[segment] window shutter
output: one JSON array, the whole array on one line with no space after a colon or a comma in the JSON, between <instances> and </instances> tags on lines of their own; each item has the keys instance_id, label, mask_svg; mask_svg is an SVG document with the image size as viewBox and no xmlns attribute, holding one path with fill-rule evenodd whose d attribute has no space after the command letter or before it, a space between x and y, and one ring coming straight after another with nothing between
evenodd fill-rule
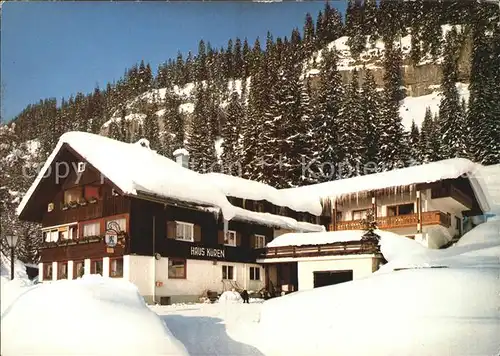
<instances>
[{"instance_id":1,"label":"window shutter","mask_svg":"<svg viewBox=\"0 0 500 356\"><path fill-rule=\"evenodd\" d=\"M174 221L167 221L167 238L174 239L176 238L176 222Z\"/></svg>"},{"instance_id":2,"label":"window shutter","mask_svg":"<svg viewBox=\"0 0 500 356\"><path fill-rule=\"evenodd\" d=\"M236 246L241 246L242 242L242 236L240 232L236 232Z\"/></svg>"},{"instance_id":3,"label":"window shutter","mask_svg":"<svg viewBox=\"0 0 500 356\"><path fill-rule=\"evenodd\" d=\"M256 238L254 234L250 235L250 244L251 248L255 248L256 246Z\"/></svg>"},{"instance_id":4,"label":"window shutter","mask_svg":"<svg viewBox=\"0 0 500 356\"><path fill-rule=\"evenodd\" d=\"M218 233L218 244L224 244L224 231L219 230Z\"/></svg>"},{"instance_id":5,"label":"window shutter","mask_svg":"<svg viewBox=\"0 0 500 356\"><path fill-rule=\"evenodd\" d=\"M193 238L195 242L200 242L201 240L201 226L195 224L193 230L194 230L194 234Z\"/></svg>"}]
</instances>

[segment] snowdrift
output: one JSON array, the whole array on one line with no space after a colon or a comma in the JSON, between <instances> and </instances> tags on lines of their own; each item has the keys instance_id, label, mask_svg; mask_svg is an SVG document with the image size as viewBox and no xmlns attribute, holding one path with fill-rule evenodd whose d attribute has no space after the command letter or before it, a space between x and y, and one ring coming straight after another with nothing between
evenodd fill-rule
<instances>
[{"instance_id":1,"label":"snowdrift","mask_svg":"<svg viewBox=\"0 0 500 356\"><path fill-rule=\"evenodd\" d=\"M19 297L13 301L2 311L1 324L1 356L18 355L176 355L187 355L185 348L170 332L158 316L148 308L134 285L128 282L92 275L75 280L63 280L51 283L19 288ZM3 289L16 288L12 281L4 285ZM2 305L4 303L2 290Z\"/></svg>"},{"instance_id":2,"label":"snowdrift","mask_svg":"<svg viewBox=\"0 0 500 356\"><path fill-rule=\"evenodd\" d=\"M218 300L219 303L242 303L243 301L242 297L241 296L238 292L234 291L224 291L220 296Z\"/></svg>"},{"instance_id":3,"label":"snowdrift","mask_svg":"<svg viewBox=\"0 0 500 356\"><path fill-rule=\"evenodd\" d=\"M443 250L428 249L409 239L387 235L381 238L381 248L388 263L371 276L342 284L295 293L267 301L263 305L260 318L260 331L264 340L264 335L273 335L272 341L261 346L266 354L281 355L424 355L496 355L500 350L500 311L498 307L500 291L500 240L496 227L497 221L488 221L478 229L474 229L464 236L463 243Z\"/></svg>"}]
</instances>

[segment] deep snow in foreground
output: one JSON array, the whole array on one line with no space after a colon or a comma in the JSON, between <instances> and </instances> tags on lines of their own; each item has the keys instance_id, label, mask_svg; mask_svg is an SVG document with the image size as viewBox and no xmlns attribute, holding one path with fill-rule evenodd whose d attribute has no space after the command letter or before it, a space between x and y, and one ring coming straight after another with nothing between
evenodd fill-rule
<instances>
[{"instance_id":1,"label":"deep snow in foreground","mask_svg":"<svg viewBox=\"0 0 500 356\"><path fill-rule=\"evenodd\" d=\"M490 220L469 232L455 246L442 250L431 250L406 237L382 234L381 249L389 262L371 276L342 284L294 293L264 302L255 299L244 305L234 292L229 292L217 303L146 307L133 284L92 275L75 281L59 281L51 284L24 287L17 284L21 279L3 285L24 293L2 312L2 355L44 354L57 355L81 354L88 355L145 355L174 354L209 355L407 355L457 356L464 355L498 355L500 350L500 218ZM2 309L5 300L2 287Z\"/></svg>"},{"instance_id":2,"label":"deep snow in foreground","mask_svg":"<svg viewBox=\"0 0 500 356\"><path fill-rule=\"evenodd\" d=\"M181 343L175 339L159 317L149 309L133 284L119 280L115 280L94 275L75 280L63 280L47 284L39 284L34 286L20 287L15 281L2 284L1 356L17 355L178 355L187 355L186 351ZM10 289L17 289L20 296L4 308L4 293Z\"/></svg>"}]
</instances>

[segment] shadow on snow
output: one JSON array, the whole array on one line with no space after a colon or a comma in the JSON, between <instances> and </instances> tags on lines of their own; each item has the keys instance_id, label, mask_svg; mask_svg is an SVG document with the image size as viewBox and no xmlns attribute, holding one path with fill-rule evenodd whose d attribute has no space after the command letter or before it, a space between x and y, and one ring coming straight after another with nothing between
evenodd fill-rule
<instances>
[{"instance_id":1,"label":"shadow on snow","mask_svg":"<svg viewBox=\"0 0 500 356\"><path fill-rule=\"evenodd\" d=\"M252 355L261 356L265 355L253 346L238 342L232 339L227 335L225 326L222 319L209 317L182 316L180 315L162 315L160 316L175 337L184 344L190 355L194 356L197 355L243 355L248 356Z\"/></svg>"}]
</instances>

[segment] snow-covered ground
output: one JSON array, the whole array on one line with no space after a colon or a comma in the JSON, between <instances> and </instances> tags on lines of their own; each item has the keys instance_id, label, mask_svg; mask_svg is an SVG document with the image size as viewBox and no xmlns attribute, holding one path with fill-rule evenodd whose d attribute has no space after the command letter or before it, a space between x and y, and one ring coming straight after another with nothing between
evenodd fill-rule
<instances>
[{"instance_id":1,"label":"snow-covered ground","mask_svg":"<svg viewBox=\"0 0 500 356\"><path fill-rule=\"evenodd\" d=\"M440 86L433 86L433 92L429 94L416 97L405 97L402 102L400 108L400 115L404 126L408 131L411 127L412 119L419 128L421 126L425 116L426 108L429 107L433 116L439 112L439 106L442 98ZM461 100L464 99L467 103L469 99L469 93L468 84L464 83L455 83Z\"/></svg>"},{"instance_id":2,"label":"snow-covered ground","mask_svg":"<svg viewBox=\"0 0 500 356\"><path fill-rule=\"evenodd\" d=\"M90 275L76 280L62 280L48 284L22 285L22 279L17 279L2 284L1 351L2 356L37 355L187 355L185 348L170 332L160 318L148 308L134 285L130 283L94 275Z\"/></svg>"},{"instance_id":3,"label":"snow-covered ground","mask_svg":"<svg viewBox=\"0 0 500 356\"><path fill-rule=\"evenodd\" d=\"M500 217L494 217L469 232L454 246L444 250L430 250L407 238L382 234L381 249L388 263L372 275L350 282L294 293L267 301L253 299L246 305L232 292L214 304L183 304L149 307L159 318L148 310L134 286L127 283L94 276L73 281L59 281L48 285L26 286L18 285L22 278L2 285L2 309L5 303L4 294L6 289L17 290L20 295L2 311L2 355L37 354L53 355L148 354L184 354L184 347L190 355L459 355L498 355L500 350L500 241Z\"/></svg>"},{"instance_id":4,"label":"snow-covered ground","mask_svg":"<svg viewBox=\"0 0 500 356\"><path fill-rule=\"evenodd\" d=\"M151 307L166 323L176 338L182 341L191 354L250 355L497 355L500 350L500 282L500 220L492 219L465 235L461 243L446 250L430 250L409 239L385 234L381 240L382 250L389 261L381 270L368 277L350 282L296 293L264 302L255 300L248 304L226 303L161 306Z\"/></svg>"}]
</instances>

